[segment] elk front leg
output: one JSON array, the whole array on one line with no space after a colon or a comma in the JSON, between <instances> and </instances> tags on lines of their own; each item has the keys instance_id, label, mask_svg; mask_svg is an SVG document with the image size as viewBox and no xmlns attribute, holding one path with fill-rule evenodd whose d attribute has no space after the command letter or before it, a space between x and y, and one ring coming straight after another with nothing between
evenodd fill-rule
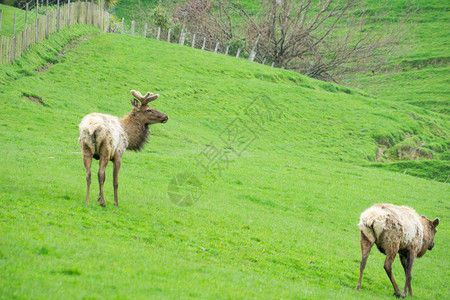
<instances>
[{"instance_id":1,"label":"elk front leg","mask_svg":"<svg viewBox=\"0 0 450 300\"><path fill-rule=\"evenodd\" d=\"M83 155L83 162L85 167L86 175L87 188L85 205L88 205L89 201L89 195L91 180L91 168L92 158L93 156L89 148L87 147L83 147L82 151Z\"/></svg>"},{"instance_id":2,"label":"elk front leg","mask_svg":"<svg viewBox=\"0 0 450 300\"><path fill-rule=\"evenodd\" d=\"M118 206L118 176L121 164L121 157L118 155L117 154L114 158L113 162L114 164L113 173L113 177L114 195L114 205L117 206Z\"/></svg>"},{"instance_id":3,"label":"elk front leg","mask_svg":"<svg viewBox=\"0 0 450 300\"><path fill-rule=\"evenodd\" d=\"M362 231L361 232L361 238L360 242L362 254L362 259L360 265L360 274L356 290L360 290L361 288L361 284L363 273L364 270L366 265L367 259L370 253L373 243L364 235Z\"/></svg>"}]
</instances>

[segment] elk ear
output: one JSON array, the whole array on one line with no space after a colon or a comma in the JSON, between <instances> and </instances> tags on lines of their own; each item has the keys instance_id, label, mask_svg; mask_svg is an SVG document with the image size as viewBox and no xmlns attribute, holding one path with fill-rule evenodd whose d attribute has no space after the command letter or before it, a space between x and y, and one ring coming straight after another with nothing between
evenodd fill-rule
<instances>
[{"instance_id":1,"label":"elk ear","mask_svg":"<svg viewBox=\"0 0 450 300\"><path fill-rule=\"evenodd\" d=\"M138 108L140 108L141 105L139 101L135 99L132 99L131 102L132 106Z\"/></svg>"},{"instance_id":2,"label":"elk ear","mask_svg":"<svg viewBox=\"0 0 450 300\"><path fill-rule=\"evenodd\" d=\"M432 223L434 228L436 228L439 224L439 220L440 222L439 218L437 218L433 220Z\"/></svg>"}]
</instances>

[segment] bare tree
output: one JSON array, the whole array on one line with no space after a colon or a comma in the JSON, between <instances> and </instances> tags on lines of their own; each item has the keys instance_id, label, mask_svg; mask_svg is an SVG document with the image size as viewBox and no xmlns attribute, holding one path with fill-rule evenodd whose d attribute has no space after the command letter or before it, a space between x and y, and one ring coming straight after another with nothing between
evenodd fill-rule
<instances>
[{"instance_id":1,"label":"bare tree","mask_svg":"<svg viewBox=\"0 0 450 300\"><path fill-rule=\"evenodd\" d=\"M223 45L234 38L234 30L230 7L226 1L202 0L185 0L175 7L174 12L174 17L179 23L183 24L184 28L189 32L199 34L207 39L208 41L219 42Z\"/></svg>"},{"instance_id":2,"label":"bare tree","mask_svg":"<svg viewBox=\"0 0 450 300\"><path fill-rule=\"evenodd\" d=\"M384 64L387 57L396 47L406 32L407 14L399 17L393 22L388 22L387 16L390 12L387 4L385 10L379 13L366 9L365 0L263 0L260 12L249 12L239 1L231 0L225 1L187 0L178 10L184 13L190 30L207 33L216 40L223 41L233 39L244 39L251 48L259 35L260 39L257 50L259 59L273 62L275 66L294 70L312 77L330 81L335 81L346 74L368 70L374 70Z\"/></svg>"},{"instance_id":3,"label":"bare tree","mask_svg":"<svg viewBox=\"0 0 450 300\"><path fill-rule=\"evenodd\" d=\"M312 77L330 81L335 81L345 74L369 70L374 70L386 63L386 58L394 50L406 33L407 14L392 22L387 21L388 10L377 13L368 10L363 0L286 0L280 1L266 0L263 7L263 13L259 18L251 17L237 2L234 7L247 23L247 38L254 40L261 34L261 42L258 50L265 58L273 61L276 66L294 70Z\"/></svg>"}]
</instances>

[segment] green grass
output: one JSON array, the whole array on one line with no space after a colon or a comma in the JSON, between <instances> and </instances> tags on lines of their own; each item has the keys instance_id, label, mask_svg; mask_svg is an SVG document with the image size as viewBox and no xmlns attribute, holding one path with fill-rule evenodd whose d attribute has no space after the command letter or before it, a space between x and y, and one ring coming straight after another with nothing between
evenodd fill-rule
<instances>
[{"instance_id":1,"label":"green grass","mask_svg":"<svg viewBox=\"0 0 450 300\"><path fill-rule=\"evenodd\" d=\"M432 178L435 180L443 182L449 182L450 166L447 164L443 164L438 161L402 161L389 164L381 164L379 163L366 165L368 166L388 169L393 171L400 172L414 176L425 178Z\"/></svg>"},{"instance_id":2,"label":"green grass","mask_svg":"<svg viewBox=\"0 0 450 300\"><path fill-rule=\"evenodd\" d=\"M436 247L415 263L412 286L417 299L448 299L449 231L444 222L449 218L448 198L450 185L361 165L374 160L377 147L376 138L390 136L401 139L405 132L412 132L423 139L438 140L440 131L448 130L448 125L434 114L411 104L372 97L358 90L318 81L290 72L173 44L123 35L96 35L92 27L78 26L55 35L43 46L38 45L13 65L0 67L0 298L120 298L346 298L391 299L392 287L382 267L384 256L374 249L369 259L361 291L355 291L360 259L358 220L361 212L374 203L385 202L410 206L431 218L440 217L442 222L435 239ZM112 166L108 166L105 187L106 208L99 207L96 198L98 187L95 174L98 167L94 165L91 203L84 207L85 175L78 144L78 124L83 116L94 111L121 116L131 111L129 89L158 92L161 96L153 105L170 116L169 123L153 125L150 142L141 153L125 153L119 179L119 208L113 207ZM168 192L169 183L180 173L189 173L201 184L201 195L193 206L174 206ZM91 37L59 59L55 58L63 43L82 34ZM208 167L213 179L197 162L207 163L205 152L222 154L221 164ZM244 130L231 145L221 140L235 136L227 130L234 123ZM404 276L398 258L393 267L398 283L403 286ZM42 72L33 72L48 60L55 64ZM31 101L23 95L39 98L47 107Z\"/></svg>"}]
</instances>

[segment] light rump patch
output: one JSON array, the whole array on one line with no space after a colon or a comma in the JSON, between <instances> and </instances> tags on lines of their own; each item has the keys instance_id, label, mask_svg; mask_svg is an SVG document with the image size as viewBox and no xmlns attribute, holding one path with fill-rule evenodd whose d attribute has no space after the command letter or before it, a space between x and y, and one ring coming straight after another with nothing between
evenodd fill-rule
<instances>
[{"instance_id":1,"label":"light rump patch","mask_svg":"<svg viewBox=\"0 0 450 300\"><path fill-rule=\"evenodd\" d=\"M87 147L89 147L93 154L94 152L94 156L98 156L100 152L100 146L102 143L106 143L110 149L110 160L112 160L115 152L116 153L123 155L128 146L128 139L124 129L121 125L119 120L117 117L99 113L93 113L84 117L79 125L80 133L79 141L83 141Z\"/></svg>"}]
</instances>

